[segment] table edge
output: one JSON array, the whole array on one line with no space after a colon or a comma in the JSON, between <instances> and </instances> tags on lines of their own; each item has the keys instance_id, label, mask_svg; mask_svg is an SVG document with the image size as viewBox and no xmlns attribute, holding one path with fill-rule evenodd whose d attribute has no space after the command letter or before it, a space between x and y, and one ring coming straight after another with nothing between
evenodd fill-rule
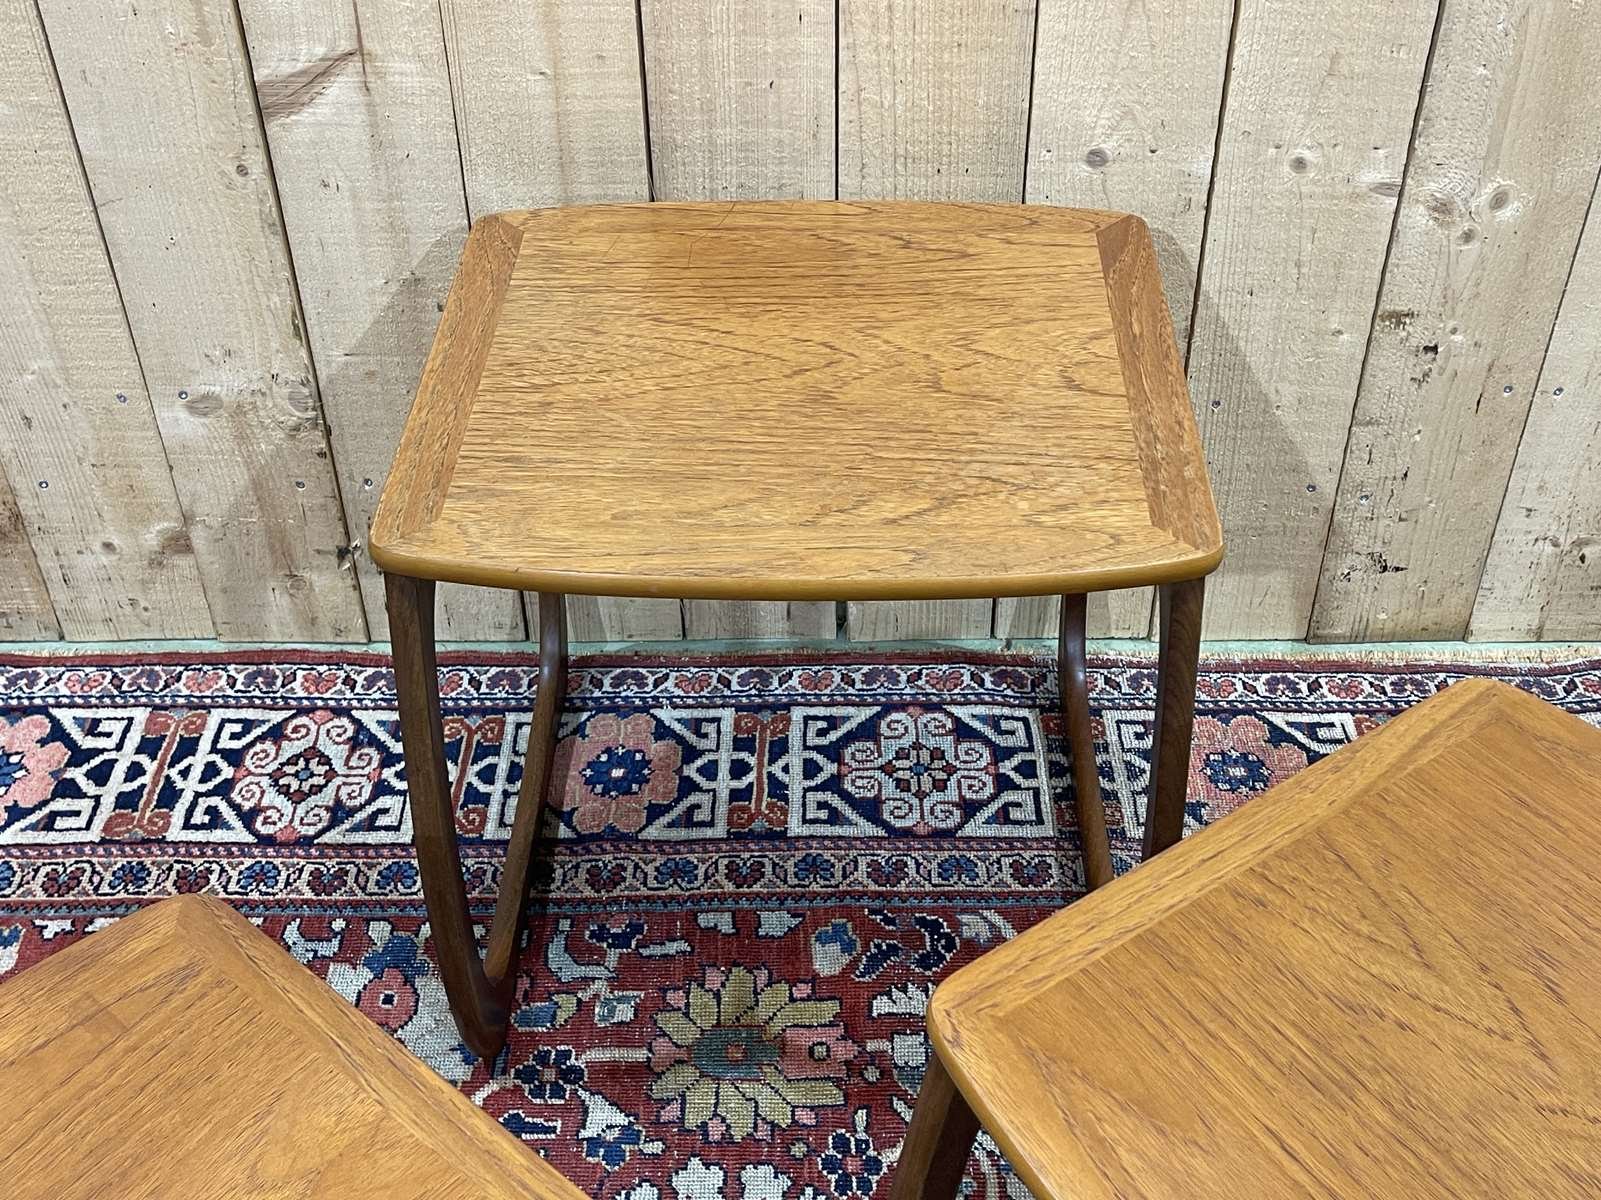
<instances>
[{"instance_id":1,"label":"table edge","mask_svg":"<svg viewBox=\"0 0 1601 1200\"><path fill-rule=\"evenodd\" d=\"M1362 743L1362 738L1258 797L1257 807L1274 792L1280 792L1278 803L1264 809L1247 805L1188 838L1155 859L1085 897L953 973L934 990L927 1007L926 1026L931 1043L959 1091L1033 1194L1041 1200L1068 1200L1029 1164L1003 1111L984 1102L967 1060L983 1058L983 1044L963 1044L971 1035L950 1011L952 982L996 954L1017 957L1048 927L1068 921L1081 925L1112 924L1144 895L1180 891L1177 901L1116 930L1080 962L1063 969L1073 972L1196 900L1266 855L1280 840L1257 826L1300 819L1303 833L1329 819L1367 789L1369 777L1377 773L1371 765L1313 815L1295 813L1285 804L1302 792L1329 788L1340 775L1375 760L1374 744L1382 744L1397 755L1406 741L1397 735L1426 716L1464 721L1463 736L1490 720L1559 714L1568 726L1601 746L1601 730L1513 685L1481 676L1458 681L1367 735L1368 751L1353 758L1347 751ZM1104 1195L1093 1178L1074 1178L1075 1195ZM1218 829L1243 830L1247 836L1218 842ZM1176 875L1181 883L1186 872L1200 880L1189 889L1171 886ZM1414 766L1435 756L1431 753L1415 755L1407 765ZM1437 738L1431 747L1442 750L1448 743Z\"/></svg>"},{"instance_id":2,"label":"table edge","mask_svg":"<svg viewBox=\"0 0 1601 1200\"><path fill-rule=\"evenodd\" d=\"M1206 576L1218 567L1225 551L1221 544L1208 548L1187 547L1191 551L1157 563L1139 563L1024 575L876 578L842 578L822 576L731 577L624 574L506 566L439 556L407 549L403 539L391 546L372 541L368 552L381 571L415 578L513 590L621 597L770 601L979 599L1083 593L1176 583Z\"/></svg>"},{"instance_id":3,"label":"table edge","mask_svg":"<svg viewBox=\"0 0 1601 1200\"><path fill-rule=\"evenodd\" d=\"M1144 220L1123 212L1053 205L907 201L817 201L646 203L561 206L487 214L473 223L368 532L368 553L381 570L415 577L482 586L610 596L769 600L904 600L985 598L1092 592L1184 581L1210 574L1223 558L1223 537L1185 378L1157 271L1154 245ZM646 209L704 216L744 208L772 212L806 207L837 210L888 208L1013 211L1037 220L1043 211L1085 222L1099 247L1110 296L1112 275L1144 276L1143 285L1131 287L1115 323L1130 407L1147 410L1137 445L1152 527L1171 538L1180 551L1165 559L1020 575L835 580L819 577L729 578L548 570L477 563L408 548L406 542L435 524L447 495L491 340L486 334L497 319L526 232L543 222L594 210Z\"/></svg>"},{"instance_id":4,"label":"table edge","mask_svg":"<svg viewBox=\"0 0 1601 1200\"><path fill-rule=\"evenodd\" d=\"M347 1001L281 945L252 925L232 904L212 895L192 893L169 897L146 906L48 956L6 980L0 989L8 1004L56 983L57 977L98 956L135 955L143 945L165 944L179 962L200 963L241 993L268 1019L281 1022L343 1075L374 1095L379 1087L412 1094L416 1103L393 1105L380 1095L375 1101L426 1150L441 1152L441 1131L450 1130L475 1151L472 1160L456 1164L463 1185L483 1189L482 1196L522 1196L532 1200L586 1200L584 1192Z\"/></svg>"}]
</instances>

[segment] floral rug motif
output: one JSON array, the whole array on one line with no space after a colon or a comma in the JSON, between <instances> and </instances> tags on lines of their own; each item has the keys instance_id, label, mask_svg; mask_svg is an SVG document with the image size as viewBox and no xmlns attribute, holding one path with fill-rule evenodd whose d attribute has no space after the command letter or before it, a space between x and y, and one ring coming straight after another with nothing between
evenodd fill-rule
<instances>
[{"instance_id":1,"label":"floral rug motif","mask_svg":"<svg viewBox=\"0 0 1601 1200\"><path fill-rule=\"evenodd\" d=\"M460 1043L444 1002L410 843L392 676L384 659L369 654L279 651L142 657L0 657L0 978L162 896L202 890L226 897L330 985L593 1195L641 1200L815 1200L884 1194L928 1056L922 1015L935 982L1081 894L1082 873L1051 664L1008 655L577 659L573 666L532 919L509 1046L497 1063L478 1062ZM1202 663L1188 818L1192 827L1212 820L1465 674L1497 674L1601 725L1601 660L1546 665L1237 660ZM470 890L487 916L512 815L537 668L526 654L447 655L442 702ZM1148 773L1155 674L1148 658L1099 659L1090 674L1100 770L1117 868L1134 865ZM986 1200L1027 1196L985 1137L969 1163L972 1188Z\"/></svg>"}]
</instances>

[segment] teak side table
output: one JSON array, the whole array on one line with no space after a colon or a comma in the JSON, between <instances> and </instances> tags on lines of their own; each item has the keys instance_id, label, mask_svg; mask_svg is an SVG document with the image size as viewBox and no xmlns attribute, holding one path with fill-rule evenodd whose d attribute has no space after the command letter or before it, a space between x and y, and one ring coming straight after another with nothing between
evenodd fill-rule
<instances>
[{"instance_id":1,"label":"teak side table","mask_svg":"<svg viewBox=\"0 0 1601 1200\"><path fill-rule=\"evenodd\" d=\"M1086 592L1160 585L1160 677L1145 855L1176 842L1182 831L1204 578L1222 557L1222 539L1149 233L1139 218L1116 213L1015 205L777 202L598 206L508 213L481 219L473 229L371 530L371 554L384 571L414 830L428 912L452 1009L468 1047L490 1057L503 1045L527 896L528 873L565 682L565 594L797 601L1063 596L1059 661L1087 883L1094 888L1113 876L1091 737L1084 662ZM438 704L433 619L436 580L538 592L540 676L522 783L486 957L479 959L461 876Z\"/></svg>"},{"instance_id":2,"label":"teak side table","mask_svg":"<svg viewBox=\"0 0 1601 1200\"><path fill-rule=\"evenodd\" d=\"M587 1196L223 901L191 895L161 901L55 953L0 986L0 1191L5 1200L191 1200L295 1197L304 1200L587 1200Z\"/></svg>"},{"instance_id":3,"label":"teak side table","mask_svg":"<svg viewBox=\"0 0 1601 1200\"><path fill-rule=\"evenodd\" d=\"M928 1011L933 1052L893 1181L889 1200L950 1200L956 1195L980 1120L1038 1200L1301 1198L1364 1200L1550 1200L1601 1196L1601 772L1601 731L1505 683L1460 681L1133 872L958 970L935 989Z\"/></svg>"}]
</instances>

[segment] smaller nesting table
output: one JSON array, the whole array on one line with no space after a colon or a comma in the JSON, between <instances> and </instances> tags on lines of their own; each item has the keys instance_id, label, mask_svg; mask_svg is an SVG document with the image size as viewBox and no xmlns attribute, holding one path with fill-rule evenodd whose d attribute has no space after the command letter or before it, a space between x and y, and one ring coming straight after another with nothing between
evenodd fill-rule
<instances>
[{"instance_id":1,"label":"smaller nesting table","mask_svg":"<svg viewBox=\"0 0 1601 1200\"><path fill-rule=\"evenodd\" d=\"M1223 544L1150 234L1139 218L1119 213L1019 205L778 202L596 206L494 214L474 225L370 532L371 556L384 571L413 826L427 907L451 1008L467 1046L490 1058L503 1046L532 862L566 672L565 594L775 601L902 600L1060 595L1062 692L1088 887L1112 878L1084 671L1086 592L1151 585L1160 587L1160 657L1153 775L1143 844L1147 857L1182 836L1203 587ZM540 678L524 773L486 954L480 959L464 892L440 721L433 621L438 580L538 592Z\"/></svg>"},{"instance_id":2,"label":"smaller nesting table","mask_svg":"<svg viewBox=\"0 0 1601 1200\"><path fill-rule=\"evenodd\" d=\"M160 902L53 955L0 987L0 1193L8 1200L103 1200L112 1197L188 1200L261 1197L345 1200L586 1200L581 1192L221 901L191 896Z\"/></svg>"},{"instance_id":3,"label":"smaller nesting table","mask_svg":"<svg viewBox=\"0 0 1601 1200\"><path fill-rule=\"evenodd\" d=\"M1038 1200L1302 1198L1365 1200L1550 1200L1601 1196L1601 731L1506 684L1463 681L1272 790L1159 858L957 971L934 991L928 1018L934 1049L891 1191L891 1200L951 1200L980 1120Z\"/></svg>"}]
</instances>

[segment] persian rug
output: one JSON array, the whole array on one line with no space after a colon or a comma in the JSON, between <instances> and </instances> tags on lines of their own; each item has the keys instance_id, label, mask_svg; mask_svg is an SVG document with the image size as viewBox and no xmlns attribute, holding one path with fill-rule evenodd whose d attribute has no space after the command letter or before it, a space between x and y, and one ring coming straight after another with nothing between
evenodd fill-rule
<instances>
[{"instance_id":1,"label":"persian rug","mask_svg":"<svg viewBox=\"0 0 1601 1200\"><path fill-rule=\"evenodd\" d=\"M939 978L1079 896L1083 881L1051 664L1003 654L575 660L532 918L508 1049L495 1063L477 1061L458 1041L435 967L409 831L391 672L381 656L326 651L0 659L0 976L11 973L161 896L203 890L227 898L332 987L594 1195L632 1200L810 1200L883 1194L927 1060L922 1014ZM1556 664L1210 660L1202 664L1188 820L1201 826L1464 674L1497 674L1601 725L1601 659ZM487 915L512 814L536 668L526 654L446 655L442 701L470 889ZM1134 865L1148 771L1155 675L1149 658L1101 658L1090 673L1100 771L1119 870ZM984 1200L1027 1196L984 1137L968 1167Z\"/></svg>"}]
</instances>

